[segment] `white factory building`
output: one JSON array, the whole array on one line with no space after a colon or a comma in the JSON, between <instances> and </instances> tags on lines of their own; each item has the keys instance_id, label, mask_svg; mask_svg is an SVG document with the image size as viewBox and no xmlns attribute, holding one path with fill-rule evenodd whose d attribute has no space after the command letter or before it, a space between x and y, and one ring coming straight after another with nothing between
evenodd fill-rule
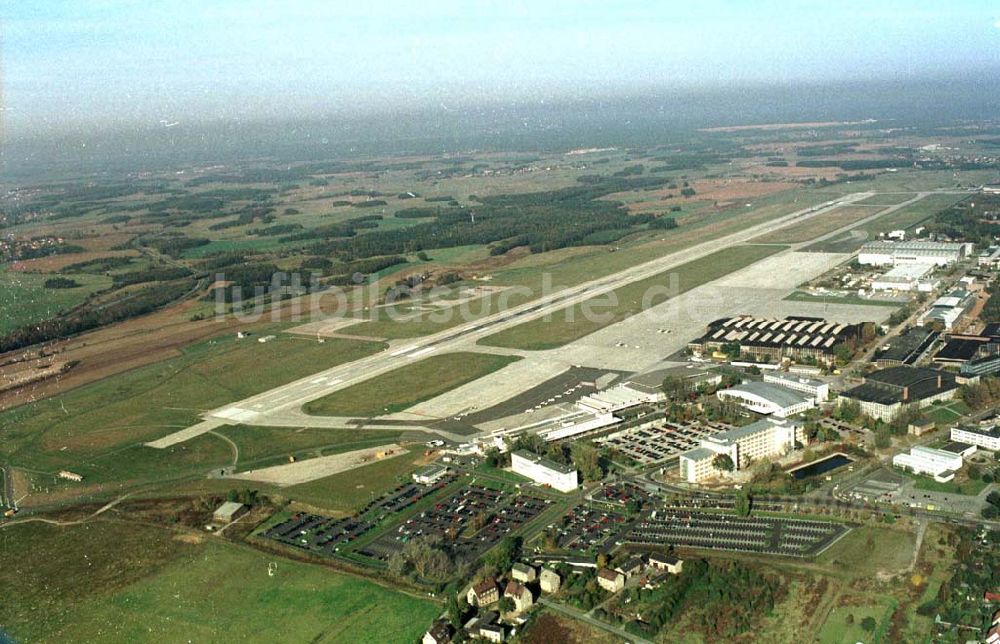
<instances>
[{"instance_id":1,"label":"white factory building","mask_svg":"<svg viewBox=\"0 0 1000 644\"><path fill-rule=\"evenodd\" d=\"M820 380L809 378L794 374L779 372L765 372L763 376L763 382L780 386L810 395L819 403L825 402L829 397L829 384Z\"/></svg>"},{"instance_id":2,"label":"white factory building","mask_svg":"<svg viewBox=\"0 0 1000 644\"><path fill-rule=\"evenodd\" d=\"M956 322L964 315L975 307L976 301L976 296L965 289L956 289L937 299L932 305L917 321L917 326L925 326L938 321L947 330L951 330Z\"/></svg>"},{"instance_id":3,"label":"white factory building","mask_svg":"<svg viewBox=\"0 0 1000 644\"><path fill-rule=\"evenodd\" d=\"M748 410L761 414L770 415L782 418L803 412L816 406L816 398L776 384L756 381L748 381L739 385L718 391L716 395L720 400L736 402Z\"/></svg>"},{"instance_id":4,"label":"white factory building","mask_svg":"<svg viewBox=\"0 0 1000 644\"><path fill-rule=\"evenodd\" d=\"M665 394L661 389L636 385L632 383L624 383L587 396L583 396L575 405L580 409L595 414L605 414L640 405L658 402L665 399Z\"/></svg>"},{"instance_id":5,"label":"white factory building","mask_svg":"<svg viewBox=\"0 0 1000 644\"><path fill-rule=\"evenodd\" d=\"M956 471L962 467L963 463L962 455L943 450L920 446L914 446L908 454L904 453L898 454L893 457L893 465L910 471L916 474L926 474L932 476L939 482L946 482L953 479Z\"/></svg>"},{"instance_id":6,"label":"white factory building","mask_svg":"<svg viewBox=\"0 0 1000 644\"><path fill-rule=\"evenodd\" d=\"M937 265L931 261L924 263L903 263L895 265L887 272L873 279L871 286L872 290L879 291L908 291L931 292L941 281L928 276Z\"/></svg>"},{"instance_id":7,"label":"white factory building","mask_svg":"<svg viewBox=\"0 0 1000 644\"><path fill-rule=\"evenodd\" d=\"M512 471L528 478L540 484L545 485L562 492L570 492L579 486L577 470L569 466L560 464L525 450L520 450L511 454L512 466Z\"/></svg>"},{"instance_id":8,"label":"white factory building","mask_svg":"<svg viewBox=\"0 0 1000 644\"><path fill-rule=\"evenodd\" d=\"M858 262L863 265L886 266L893 266L903 264L931 264L939 266L945 266L960 260L966 256L969 245L960 243L921 241L872 241L864 244L859 251Z\"/></svg>"},{"instance_id":9,"label":"white factory building","mask_svg":"<svg viewBox=\"0 0 1000 644\"><path fill-rule=\"evenodd\" d=\"M746 426L718 433L701 439L700 447L682 453L679 458L680 475L683 480L692 483L696 483L719 473L713 465L714 459L721 454L728 455L737 469L742 469L754 461L765 458L781 457L795 449L797 443L804 445L807 441L802 424L787 420L781 420L768 418Z\"/></svg>"},{"instance_id":10,"label":"white factory building","mask_svg":"<svg viewBox=\"0 0 1000 644\"><path fill-rule=\"evenodd\" d=\"M1000 451L1000 429L995 426L988 427L952 427L950 440L971 445L991 451Z\"/></svg>"}]
</instances>

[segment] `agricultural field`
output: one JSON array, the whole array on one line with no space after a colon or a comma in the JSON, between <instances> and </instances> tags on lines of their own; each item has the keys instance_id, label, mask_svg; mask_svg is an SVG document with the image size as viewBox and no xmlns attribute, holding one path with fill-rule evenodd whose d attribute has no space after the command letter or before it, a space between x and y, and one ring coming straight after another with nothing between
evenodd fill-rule
<instances>
[{"instance_id":1,"label":"agricultural field","mask_svg":"<svg viewBox=\"0 0 1000 644\"><path fill-rule=\"evenodd\" d=\"M25 325L36 324L79 305L96 292L108 288L113 283L109 277L98 275L75 274L62 276L50 273L30 273L13 271L0 265L0 336ZM68 288L45 288L45 282L59 277L70 280L78 285Z\"/></svg>"},{"instance_id":2,"label":"agricultural field","mask_svg":"<svg viewBox=\"0 0 1000 644\"><path fill-rule=\"evenodd\" d=\"M440 611L440 605L327 569L286 560L201 535L109 521L97 520L68 528L35 523L4 528L0 533L4 551L20 553L0 570L3 587L19 601L0 604L0 621L13 637L23 641L85 641L128 642L152 638L161 641L212 640L222 633L235 640L266 639L273 641L340 641L349 631L352 640L361 642L414 641ZM267 571L273 565L273 577Z\"/></svg>"},{"instance_id":3,"label":"agricultural field","mask_svg":"<svg viewBox=\"0 0 1000 644\"><path fill-rule=\"evenodd\" d=\"M460 352L435 356L415 362L343 389L306 404L304 410L314 415L360 417L374 417L398 412L498 370L520 358L516 356L506 356L468 352Z\"/></svg>"},{"instance_id":4,"label":"agricultural field","mask_svg":"<svg viewBox=\"0 0 1000 644\"><path fill-rule=\"evenodd\" d=\"M747 245L733 247L684 264L651 277L628 284L613 291L612 296L604 295L596 296L585 302L553 313L550 319L540 318L526 322L486 337L479 344L526 350L543 350L557 348L625 319L661 302L726 275L786 249L783 245ZM587 315L587 310L597 314Z\"/></svg>"}]
</instances>

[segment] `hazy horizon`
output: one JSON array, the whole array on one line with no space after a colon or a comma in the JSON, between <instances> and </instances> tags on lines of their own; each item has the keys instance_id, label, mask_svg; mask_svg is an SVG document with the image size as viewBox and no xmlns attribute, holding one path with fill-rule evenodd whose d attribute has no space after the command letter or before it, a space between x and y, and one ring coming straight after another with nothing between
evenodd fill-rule
<instances>
[{"instance_id":1,"label":"hazy horizon","mask_svg":"<svg viewBox=\"0 0 1000 644\"><path fill-rule=\"evenodd\" d=\"M786 87L849 82L907 82L930 79L993 77L1000 68L1000 18L991 2L924 3L890 2L873 7L854 1L831 6L782 1L758 3L711 2L693 6L551 2L538 6L521 3L461 3L452 0L423 3L292 2L141 3L130 0L49 1L31 3L0 1L3 20L4 110L8 137L59 135L85 128L140 127L233 119L250 120L354 117L403 111L469 109L478 106L576 101L648 93L710 91L726 88Z\"/></svg>"}]
</instances>

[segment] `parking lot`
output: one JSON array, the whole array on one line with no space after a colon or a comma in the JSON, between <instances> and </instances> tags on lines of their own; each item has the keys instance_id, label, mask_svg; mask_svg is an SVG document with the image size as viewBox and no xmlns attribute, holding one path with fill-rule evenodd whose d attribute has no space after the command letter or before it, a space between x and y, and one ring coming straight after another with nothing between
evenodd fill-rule
<instances>
[{"instance_id":1,"label":"parking lot","mask_svg":"<svg viewBox=\"0 0 1000 644\"><path fill-rule=\"evenodd\" d=\"M299 512L283 522L267 530L264 536L284 544L316 553L331 555L369 532L372 528L390 516L401 512L426 497L437 492L455 480L455 475L444 477L431 486L408 483L398 486L390 492L374 500L359 510L355 516L340 519L317 514Z\"/></svg>"},{"instance_id":2,"label":"parking lot","mask_svg":"<svg viewBox=\"0 0 1000 644\"><path fill-rule=\"evenodd\" d=\"M538 516L552 502L529 496L518 495L476 485L464 487L422 512L388 529L376 539L357 552L361 555L384 562L404 544L412 539L431 535L441 537L455 558L472 558L477 557L502 539Z\"/></svg>"},{"instance_id":3,"label":"parking lot","mask_svg":"<svg viewBox=\"0 0 1000 644\"><path fill-rule=\"evenodd\" d=\"M717 550L727 550L796 557L814 556L838 539L850 529L840 523L766 517L743 518L733 515L694 512L683 510L671 511L659 511L648 519L637 522L624 538L627 542L640 545L669 545Z\"/></svg>"},{"instance_id":4,"label":"parking lot","mask_svg":"<svg viewBox=\"0 0 1000 644\"><path fill-rule=\"evenodd\" d=\"M616 450L641 465L646 465L661 462L677 456L681 453L698 446L702 438L733 428L725 423L699 422L680 424L659 420L613 433L595 440L596 444Z\"/></svg>"},{"instance_id":5,"label":"parking lot","mask_svg":"<svg viewBox=\"0 0 1000 644\"><path fill-rule=\"evenodd\" d=\"M570 510L563 518L561 523L554 526L558 531L557 545L560 549L581 552L610 552L629 529L629 523L623 515L600 508L594 508L581 504Z\"/></svg>"}]
</instances>

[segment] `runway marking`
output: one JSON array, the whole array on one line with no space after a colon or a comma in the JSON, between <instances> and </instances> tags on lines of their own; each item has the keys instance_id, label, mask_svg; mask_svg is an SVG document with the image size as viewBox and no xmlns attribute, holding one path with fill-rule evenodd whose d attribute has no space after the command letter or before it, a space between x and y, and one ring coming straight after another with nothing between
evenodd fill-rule
<instances>
[{"instance_id":1,"label":"runway marking","mask_svg":"<svg viewBox=\"0 0 1000 644\"><path fill-rule=\"evenodd\" d=\"M391 358L392 357L396 357L409 352L417 348L416 344L411 346L401 349L389 354Z\"/></svg>"},{"instance_id":2,"label":"runway marking","mask_svg":"<svg viewBox=\"0 0 1000 644\"><path fill-rule=\"evenodd\" d=\"M407 358L412 359L417 357L431 352L435 350L435 347L428 347L426 348L411 354Z\"/></svg>"}]
</instances>

